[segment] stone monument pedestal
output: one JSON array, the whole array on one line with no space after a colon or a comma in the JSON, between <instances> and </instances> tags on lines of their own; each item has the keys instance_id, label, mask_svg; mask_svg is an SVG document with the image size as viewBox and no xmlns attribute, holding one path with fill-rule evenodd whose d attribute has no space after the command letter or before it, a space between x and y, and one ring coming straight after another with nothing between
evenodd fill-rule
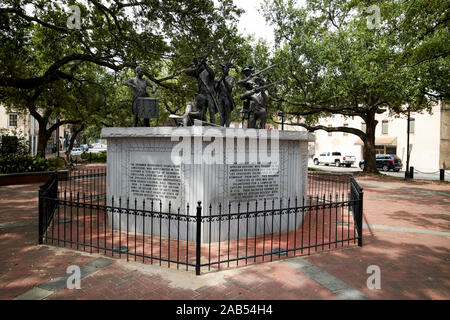
<instances>
[{"instance_id":1,"label":"stone monument pedestal","mask_svg":"<svg viewBox=\"0 0 450 320\"><path fill-rule=\"evenodd\" d=\"M261 217L251 216L228 220L228 214L263 211L265 200L267 212L273 209L285 209L294 207L296 196L301 206L302 198L306 195L307 177L308 141L314 141L314 135L306 132L251 129L239 129L216 127L195 127L109 128L102 129L101 137L108 140L107 181L107 201L110 206L114 196L114 206L118 206L119 198L124 208L129 198L129 208L140 210L195 216L198 201L202 202L202 215L207 223L202 224L202 242L217 241L220 225L221 231L221 241L238 238L238 222L240 231L239 237L243 236L242 231L248 227L248 237L261 234L263 230L286 231L288 227L286 220L291 213L283 215L272 223L272 219L265 219L265 226ZM128 224L129 232L148 233L153 222L153 235L167 236L170 228L170 238L179 236L183 240L195 241L195 223L166 219L154 219L151 223L149 216L144 220L140 214L137 220L134 216L127 221L121 218L120 229L125 232ZM119 212L110 213L108 215L108 224L119 230ZM289 230L293 230L301 224L301 219L297 219L296 226L292 217L289 221ZM211 215L224 215L223 221L207 218ZM180 230L191 229L177 234L178 225Z\"/></svg>"}]
</instances>

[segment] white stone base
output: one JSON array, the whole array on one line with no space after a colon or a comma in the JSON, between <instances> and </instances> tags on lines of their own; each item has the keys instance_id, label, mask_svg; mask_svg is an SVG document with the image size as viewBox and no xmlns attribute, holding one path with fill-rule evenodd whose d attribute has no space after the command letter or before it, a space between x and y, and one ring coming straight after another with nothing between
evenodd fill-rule
<instances>
[{"instance_id":1,"label":"white stone base","mask_svg":"<svg viewBox=\"0 0 450 320\"><path fill-rule=\"evenodd\" d=\"M264 199L266 199L266 210L270 211L274 200L274 209L279 209L281 200L283 209L288 207L288 199L292 209L297 196L300 205L303 197L306 193L307 179L307 143L315 138L312 134L303 132L205 127L176 128L172 127L152 127L150 128L103 128L101 137L108 139L107 184L107 194L108 204L118 206L120 198L123 209L127 207L127 199L129 199L128 208L142 210L145 198L145 210L152 211L151 204L153 199L153 211L167 213L195 216L197 204L201 200L202 208L202 216L207 221L211 220L209 216L223 215L222 221L218 222L218 217L212 218L211 229L212 241L218 241L220 228L220 240L234 239L238 237L238 222L234 215L229 226L228 213L247 212L251 212L264 210ZM256 234L270 233L272 229L272 218L267 216L264 229L264 216L260 212L257 218L241 216L239 227L239 238L255 236L255 219L256 221ZM149 234L153 222L153 236L160 234L159 217L154 217L153 221L147 213L144 227L142 215L135 216L128 215L128 231ZM190 222L187 229L186 221L170 220L170 237L184 240L195 241L196 222ZM273 228L274 232L287 231L288 215L283 214L280 227L280 215L274 217ZM202 242L209 242L210 222L202 224ZM161 237L167 237L169 230L168 219L163 217L161 225ZM297 218L297 225L295 225L295 215L291 213L289 219L289 230L293 230L301 224L301 219ZM108 216L109 226L114 219L114 229L119 229L119 213L115 212L113 220L110 212ZM127 216L122 214L120 230L127 231Z\"/></svg>"}]
</instances>

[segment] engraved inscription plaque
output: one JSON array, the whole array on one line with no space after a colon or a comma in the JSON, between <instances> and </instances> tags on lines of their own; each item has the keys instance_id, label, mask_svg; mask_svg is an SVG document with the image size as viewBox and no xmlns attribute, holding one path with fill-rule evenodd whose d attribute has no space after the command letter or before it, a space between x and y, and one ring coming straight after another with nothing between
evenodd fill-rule
<instances>
[{"instance_id":1,"label":"engraved inscription plaque","mask_svg":"<svg viewBox=\"0 0 450 320\"><path fill-rule=\"evenodd\" d=\"M132 198L137 197L143 197L147 200L158 200L162 199L167 200L177 200L180 196L181 183L180 172L180 166L168 164L130 163L130 194Z\"/></svg>"},{"instance_id":2,"label":"engraved inscription plaque","mask_svg":"<svg viewBox=\"0 0 450 320\"><path fill-rule=\"evenodd\" d=\"M279 199L280 177L278 167L272 168L270 164L236 164L228 166L228 191L230 201L239 202L251 201L269 199Z\"/></svg>"}]
</instances>

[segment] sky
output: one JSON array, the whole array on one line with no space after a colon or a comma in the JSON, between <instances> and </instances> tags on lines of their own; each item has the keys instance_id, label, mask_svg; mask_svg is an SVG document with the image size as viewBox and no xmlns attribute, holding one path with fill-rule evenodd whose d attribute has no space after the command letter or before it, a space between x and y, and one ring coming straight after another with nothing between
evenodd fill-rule
<instances>
[{"instance_id":1,"label":"sky","mask_svg":"<svg viewBox=\"0 0 450 320\"><path fill-rule=\"evenodd\" d=\"M241 16L238 25L238 29L242 34L249 35L253 35L256 39L261 38L267 41L270 46L273 46L274 40L273 27L268 24L263 16L259 11L264 1L265 0L233 0L235 5L242 9L246 10ZM33 7L29 4L26 8L27 13L31 13ZM297 2L300 4L304 3L305 0L298 0ZM221 0L213 0L215 3L219 2ZM77 0L84 3L86 0Z\"/></svg>"},{"instance_id":2,"label":"sky","mask_svg":"<svg viewBox=\"0 0 450 320\"><path fill-rule=\"evenodd\" d=\"M238 30L242 33L248 35L254 35L256 39L261 38L265 40L272 46L274 43L273 27L266 23L265 19L262 14L258 12L264 0L234 0L234 4L240 8L245 10L246 12L241 15L240 20L238 26Z\"/></svg>"},{"instance_id":3,"label":"sky","mask_svg":"<svg viewBox=\"0 0 450 320\"><path fill-rule=\"evenodd\" d=\"M264 1L265 0L233 0L235 5L247 12L241 15L240 20L238 25L238 29L241 33L246 34L253 34L256 39L261 38L267 41L270 46L273 46L274 40L273 27L268 24L263 16L259 11ZM303 6L306 0L297 0L296 6Z\"/></svg>"}]
</instances>

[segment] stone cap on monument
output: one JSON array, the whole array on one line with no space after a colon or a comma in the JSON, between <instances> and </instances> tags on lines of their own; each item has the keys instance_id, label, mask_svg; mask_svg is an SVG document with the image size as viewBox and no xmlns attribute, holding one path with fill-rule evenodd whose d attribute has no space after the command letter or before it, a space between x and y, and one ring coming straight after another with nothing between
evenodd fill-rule
<instances>
[{"instance_id":1,"label":"stone cap on monument","mask_svg":"<svg viewBox=\"0 0 450 320\"><path fill-rule=\"evenodd\" d=\"M207 126L192 126L190 127L125 127L103 128L101 132L101 138L105 139L112 138L145 138L158 137L162 138L167 137L188 135L192 136L213 137L225 137L230 136L238 137L242 136L247 138L251 136L259 137L276 138L280 140L315 141L315 134L305 131L291 131L273 130L257 129L235 128L230 128Z\"/></svg>"}]
</instances>

